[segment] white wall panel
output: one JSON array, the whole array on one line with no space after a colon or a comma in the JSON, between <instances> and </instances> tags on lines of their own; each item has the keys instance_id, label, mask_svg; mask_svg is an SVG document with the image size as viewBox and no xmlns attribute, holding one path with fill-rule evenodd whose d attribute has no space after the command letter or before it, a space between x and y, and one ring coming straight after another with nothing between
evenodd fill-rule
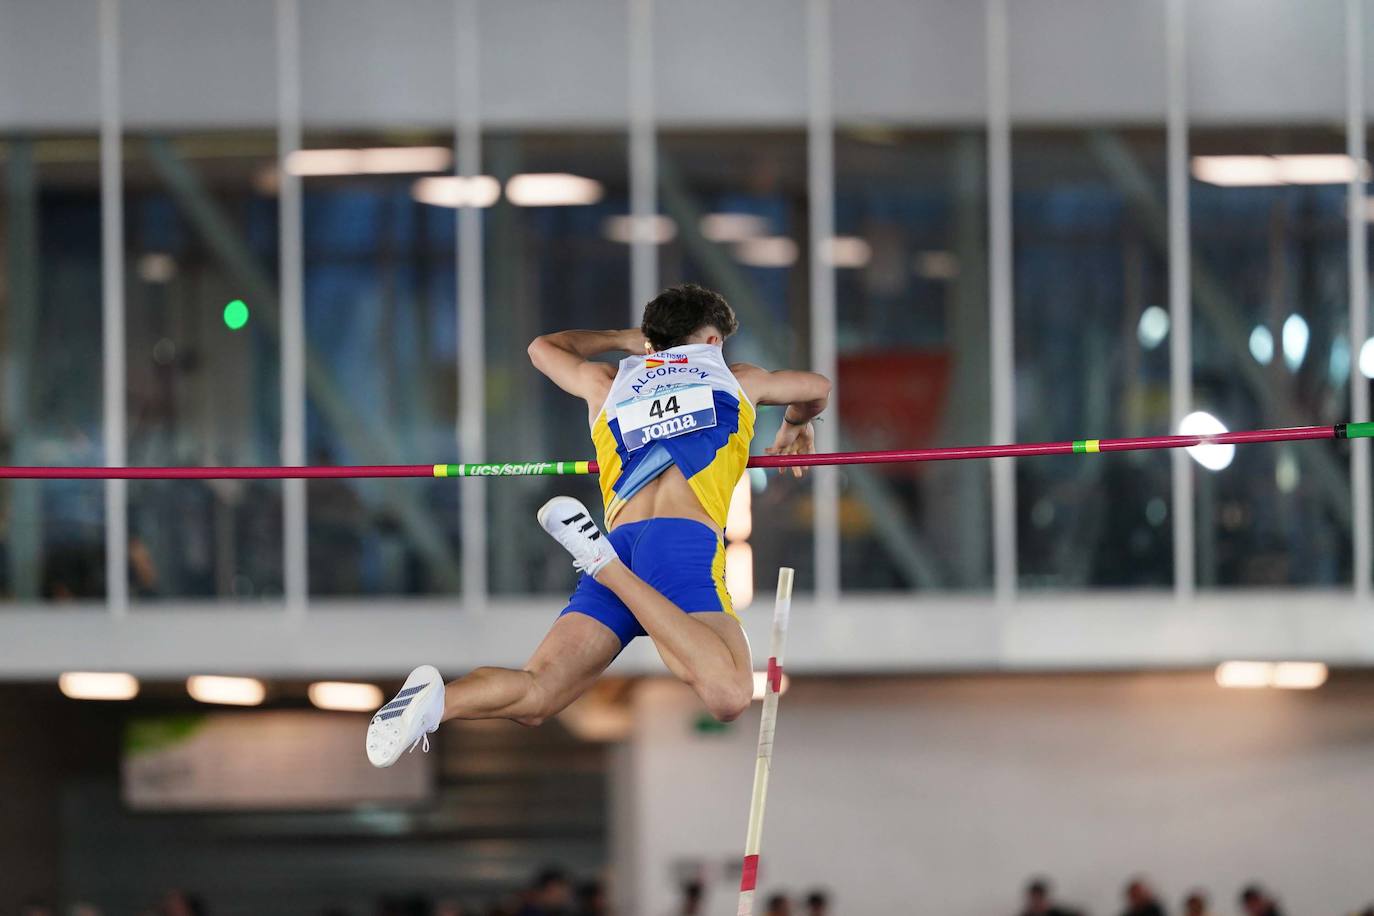
<instances>
[{"instance_id":1,"label":"white wall panel","mask_svg":"<svg viewBox=\"0 0 1374 916\"><path fill-rule=\"evenodd\" d=\"M842 120L871 120L965 122L980 118L986 103L984 67L984 5L960 0L834 0L832 20L834 106Z\"/></svg>"},{"instance_id":2,"label":"white wall panel","mask_svg":"<svg viewBox=\"0 0 1374 916\"><path fill-rule=\"evenodd\" d=\"M1004 679L812 683L798 677L781 702L759 875L760 894L829 887L837 913L936 913L952 916L1015 912L1025 880L1039 873L1053 877L1064 901L1098 914L1119 912L1125 880L1142 873L1157 886L1170 913L1194 886L1211 891L1214 912L1231 913L1241 885L1257 879L1278 891L1285 913L1352 913L1369 902L1368 851L1374 844L1374 794L1370 793L1374 743L1370 710L1374 684L1325 689L1314 694L1220 690L1204 675L1155 675L1120 678ZM628 768L619 769L612 790L633 795L619 804L633 812L636 888L635 913L670 913L677 872L700 862L714 877L705 914L732 914L738 878L725 871L741 857L757 737L758 705L723 735L696 731L699 701L678 683L663 681L640 687Z\"/></svg>"},{"instance_id":3,"label":"white wall panel","mask_svg":"<svg viewBox=\"0 0 1374 916\"><path fill-rule=\"evenodd\" d=\"M1334 121L1342 116L1342 0L1191 0L1188 17L1194 117L1206 121ZM444 0L303 0L302 19L307 116L315 124L451 124L451 30ZM664 125L801 124L805 117L804 18L791 0L660 2L655 5L659 108ZM128 0L122 13L130 25L122 39L130 91L129 128L156 124L271 125L273 116L271 17L256 14L266 0L227 4L206 0ZM840 0L834 10L836 114L844 119L981 123L985 105L982 71L982 5L954 0ZM508 0L481 4L483 105L490 124L595 125L623 122L625 114L626 9L623 0ZM1013 109L1019 120L1135 120L1156 116L1162 95L1160 1L1031 0L1012 4ZM77 0L3 0L0 11L0 127L96 123L94 16ZM139 67L143 57L179 63L175 80Z\"/></svg>"}]
</instances>

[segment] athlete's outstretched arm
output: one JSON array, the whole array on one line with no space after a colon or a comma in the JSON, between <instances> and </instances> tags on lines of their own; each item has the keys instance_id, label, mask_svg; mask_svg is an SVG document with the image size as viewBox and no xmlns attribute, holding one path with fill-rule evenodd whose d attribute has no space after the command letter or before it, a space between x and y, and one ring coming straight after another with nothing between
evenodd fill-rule
<instances>
[{"instance_id":1,"label":"athlete's outstretched arm","mask_svg":"<svg viewBox=\"0 0 1374 916\"><path fill-rule=\"evenodd\" d=\"M814 433L810 422L821 414L828 404L832 385L828 378L816 372L789 370L769 371L747 364L740 364L731 368L755 404L787 405L782 423L772 445L765 449L766 454L814 454ZM793 475L801 478L805 469L793 468Z\"/></svg>"},{"instance_id":2,"label":"athlete's outstretched arm","mask_svg":"<svg viewBox=\"0 0 1374 916\"><path fill-rule=\"evenodd\" d=\"M595 362L590 358L607 353L618 352L643 353L644 349L643 334L637 329L600 331L570 330L536 337L528 347L528 353L534 366L567 393L583 398L595 407L605 395L616 368L606 363Z\"/></svg>"}]
</instances>

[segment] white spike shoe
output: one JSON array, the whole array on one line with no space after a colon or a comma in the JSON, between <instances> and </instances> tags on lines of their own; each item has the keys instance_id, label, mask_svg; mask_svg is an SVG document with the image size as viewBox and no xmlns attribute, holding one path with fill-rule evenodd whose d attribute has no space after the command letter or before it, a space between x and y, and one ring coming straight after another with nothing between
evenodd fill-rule
<instances>
[{"instance_id":1,"label":"white spike shoe","mask_svg":"<svg viewBox=\"0 0 1374 916\"><path fill-rule=\"evenodd\" d=\"M444 707L444 682L437 669L429 665L422 665L413 670L396 696L374 714L367 731L366 748L369 760L376 768L390 767L405 753L422 744L425 753L429 750L429 735L440 726Z\"/></svg>"},{"instance_id":2,"label":"white spike shoe","mask_svg":"<svg viewBox=\"0 0 1374 916\"><path fill-rule=\"evenodd\" d=\"M566 496L557 496L545 503L536 514L541 527L572 555L575 567L586 574L594 576L617 556L613 547L599 529L586 507L577 499Z\"/></svg>"}]
</instances>

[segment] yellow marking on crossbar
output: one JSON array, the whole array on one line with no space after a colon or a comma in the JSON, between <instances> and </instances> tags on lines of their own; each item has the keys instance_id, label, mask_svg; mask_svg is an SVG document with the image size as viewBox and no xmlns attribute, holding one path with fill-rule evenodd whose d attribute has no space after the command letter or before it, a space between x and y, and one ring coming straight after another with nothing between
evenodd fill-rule
<instances>
[{"instance_id":1,"label":"yellow marking on crossbar","mask_svg":"<svg viewBox=\"0 0 1374 916\"><path fill-rule=\"evenodd\" d=\"M1088 453L1100 453L1100 440L1096 439L1088 439L1085 443L1085 451Z\"/></svg>"}]
</instances>

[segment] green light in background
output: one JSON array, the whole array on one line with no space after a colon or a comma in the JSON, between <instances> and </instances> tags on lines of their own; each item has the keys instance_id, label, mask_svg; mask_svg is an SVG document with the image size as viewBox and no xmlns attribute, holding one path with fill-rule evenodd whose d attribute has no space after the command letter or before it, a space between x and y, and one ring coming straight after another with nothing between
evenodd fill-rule
<instances>
[{"instance_id":1,"label":"green light in background","mask_svg":"<svg viewBox=\"0 0 1374 916\"><path fill-rule=\"evenodd\" d=\"M223 311L223 319L226 326L232 330L239 330L247 324L249 317L249 310L245 302L239 298L227 303Z\"/></svg>"}]
</instances>

